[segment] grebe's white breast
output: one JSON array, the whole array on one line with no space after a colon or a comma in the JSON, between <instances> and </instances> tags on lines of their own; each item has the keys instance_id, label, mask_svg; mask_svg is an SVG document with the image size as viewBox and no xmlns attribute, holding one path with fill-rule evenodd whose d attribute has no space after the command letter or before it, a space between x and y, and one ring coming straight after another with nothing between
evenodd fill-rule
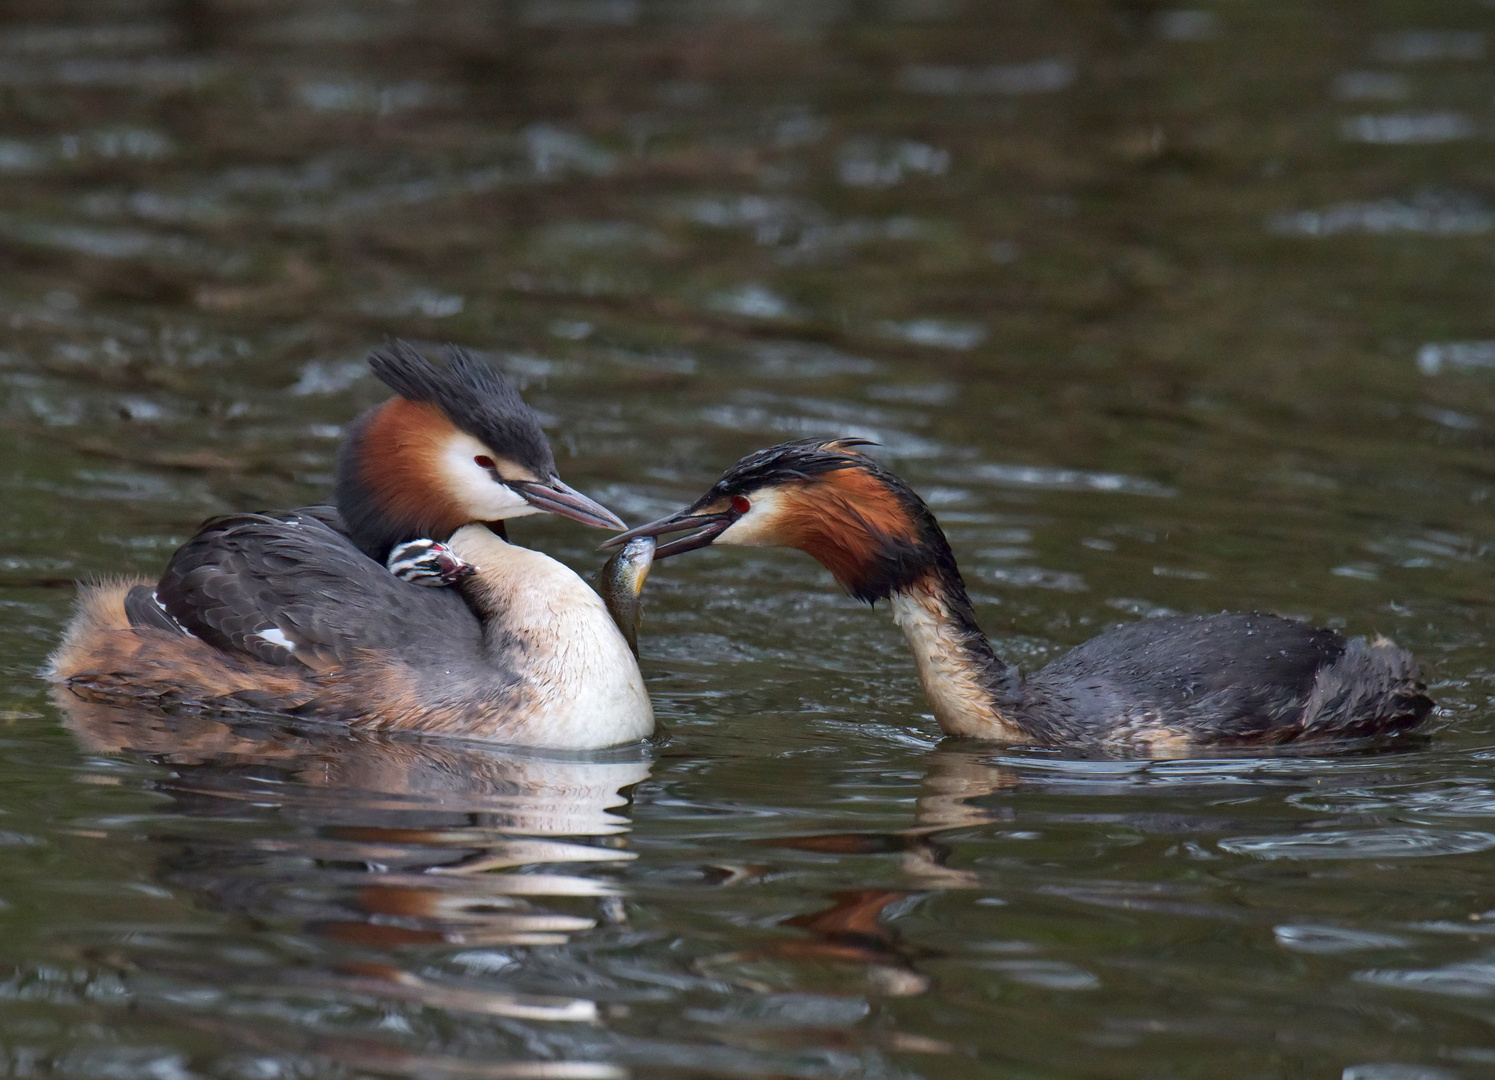
<instances>
[{"instance_id":1,"label":"grebe's white breast","mask_svg":"<svg viewBox=\"0 0 1495 1080\"><path fill-rule=\"evenodd\" d=\"M505 542L481 525L468 525L457 531L449 542L456 555L479 568L469 588L485 596L490 613L485 629L486 648L514 669L525 682L532 705L523 715L509 717L495 737L514 744L585 749L618 745L647 737L655 728L652 708L637 662L599 595L574 571L545 554Z\"/></svg>"}]
</instances>

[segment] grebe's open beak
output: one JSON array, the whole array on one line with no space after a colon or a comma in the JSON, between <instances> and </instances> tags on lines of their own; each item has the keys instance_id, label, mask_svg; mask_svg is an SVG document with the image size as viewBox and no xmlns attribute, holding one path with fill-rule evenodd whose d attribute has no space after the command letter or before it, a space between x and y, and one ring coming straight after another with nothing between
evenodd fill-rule
<instances>
[{"instance_id":1,"label":"grebe's open beak","mask_svg":"<svg viewBox=\"0 0 1495 1080\"><path fill-rule=\"evenodd\" d=\"M654 553L654 561L709 545L741 516L736 510L701 513L689 508L612 537L602 543L600 550L615 550L638 537L655 537L668 533L697 530L691 535L658 546Z\"/></svg>"},{"instance_id":2,"label":"grebe's open beak","mask_svg":"<svg viewBox=\"0 0 1495 1080\"><path fill-rule=\"evenodd\" d=\"M611 529L624 529L625 523L605 507L565 484L557 478L553 477L547 482L505 481L506 485L518 493L530 504L540 510L568 518L595 527Z\"/></svg>"}]
</instances>

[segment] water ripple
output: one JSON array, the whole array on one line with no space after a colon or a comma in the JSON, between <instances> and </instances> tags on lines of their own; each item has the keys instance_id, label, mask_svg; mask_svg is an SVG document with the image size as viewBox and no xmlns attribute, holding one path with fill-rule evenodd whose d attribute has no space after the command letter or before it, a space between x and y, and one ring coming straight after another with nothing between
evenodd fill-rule
<instances>
[{"instance_id":1,"label":"water ripple","mask_svg":"<svg viewBox=\"0 0 1495 1080\"><path fill-rule=\"evenodd\" d=\"M1373 814L1391 812L1408 815L1466 818L1495 818L1495 788L1482 781L1450 779L1433 784L1373 789L1351 788L1322 793L1312 792L1289 796L1288 803L1299 807L1329 814Z\"/></svg>"},{"instance_id":2,"label":"water ripple","mask_svg":"<svg viewBox=\"0 0 1495 1080\"><path fill-rule=\"evenodd\" d=\"M1364 859L1405 858L1475 853L1495 848L1495 834L1478 831L1444 831L1425 828L1404 827L1362 831L1334 830L1276 836L1248 836L1220 839L1217 846L1228 852L1263 859Z\"/></svg>"},{"instance_id":3,"label":"water ripple","mask_svg":"<svg viewBox=\"0 0 1495 1080\"><path fill-rule=\"evenodd\" d=\"M1432 1066L1395 1063L1368 1063L1348 1066L1341 1072L1341 1080L1457 1080L1458 1074L1450 1070Z\"/></svg>"},{"instance_id":4,"label":"water ripple","mask_svg":"<svg viewBox=\"0 0 1495 1080\"><path fill-rule=\"evenodd\" d=\"M1472 369L1495 368L1495 341L1489 340L1461 341L1425 344L1417 352L1416 361L1419 372L1430 376L1439 374L1445 366L1465 370Z\"/></svg>"},{"instance_id":5,"label":"water ripple","mask_svg":"<svg viewBox=\"0 0 1495 1080\"><path fill-rule=\"evenodd\" d=\"M1410 30L1383 34L1377 37L1372 48L1372 55L1383 61L1402 63L1419 63L1443 60L1479 60L1484 58L1486 46L1484 34L1478 31L1464 30Z\"/></svg>"},{"instance_id":6,"label":"water ripple","mask_svg":"<svg viewBox=\"0 0 1495 1080\"><path fill-rule=\"evenodd\" d=\"M1066 58L1056 57L1024 63L971 68L951 66L916 65L905 68L899 76L899 83L904 90L915 93L935 95L988 94L1013 95L1052 93L1067 88L1075 79L1075 65Z\"/></svg>"},{"instance_id":7,"label":"water ripple","mask_svg":"<svg viewBox=\"0 0 1495 1080\"><path fill-rule=\"evenodd\" d=\"M984 961L978 966L999 973L1002 977L1011 981L1045 989L1073 991L1095 990L1101 987L1101 980L1093 974L1075 965L1061 961L1035 960L1005 960L1001 961Z\"/></svg>"},{"instance_id":8,"label":"water ripple","mask_svg":"<svg viewBox=\"0 0 1495 1080\"><path fill-rule=\"evenodd\" d=\"M1348 141L1376 144L1406 145L1440 143L1472 138L1476 133L1476 127L1468 117L1458 113L1444 112L1404 113L1381 115L1367 114L1343 120L1340 133Z\"/></svg>"},{"instance_id":9,"label":"water ripple","mask_svg":"<svg viewBox=\"0 0 1495 1080\"><path fill-rule=\"evenodd\" d=\"M1040 466L989 463L972 466L962 470L963 477L1008 486L1027 487L1059 491L1085 491L1141 495L1156 497L1174 497L1177 493L1175 489L1151 480L1119 474Z\"/></svg>"},{"instance_id":10,"label":"water ripple","mask_svg":"<svg viewBox=\"0 0 1495 1080\"><path fill-rule=\"evenodd\" d=\"M1311 924L1283 924L1274 928L1274 935L1278 944L1293 951L1314 954L1334 954L1355 951L1405 947L1408 943L1406 938L1345 927Z\"/></svg>"},{"instance_id":11,"label":"water ripple","mask_svg":"<svg viewBox=\"0 0 1495 1080\"><path fill-rule=\"evenodd\" d=\"M1359 982L1391 988L1413 990L1464 997L1489 997L1495 994L1495 961L1473 961L1456 963L1433 969L1372 969L1355 973L1353 977Z\"/></svg>"},{"instance_id":12,"label":"water ripple","mask_svg":"<svg viewBox=\"0 0 1495 1080\"><path fill-rule=\"evenodd\" d=\"M1445 236L1482 234L1495 228L1495 215L1480 202L1469 197L1423 195L1409 202L1389 198L1372 202L1344 202L1319 210L1287 212L1270 216L1266 223L1267 230L1280 235L1319 237L1348 233L1386 234L1411 233Z\"/></svg>"}]
</instances>

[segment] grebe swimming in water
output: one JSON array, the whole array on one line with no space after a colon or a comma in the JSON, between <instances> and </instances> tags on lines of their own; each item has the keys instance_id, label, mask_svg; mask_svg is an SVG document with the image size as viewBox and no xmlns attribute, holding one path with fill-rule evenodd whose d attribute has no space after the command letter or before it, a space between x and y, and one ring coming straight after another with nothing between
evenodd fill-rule
<instances>
[{"instance_id":1,"label":"grebe swimming in water","mask_svg":"<svg viewBox=\"0 0 1495 1080\"><path fill-rule=\"evenodd\" d=\"M510 518L549 511L597 527L623 528L612 512L560 482L546 435L510 380L457 348L438 367L406 344L394 343L370 356L371 368L398 395L352 423L339 453L335 490L338 506L214 518L175 553L158 584L130 581L88 586L48 672L59 686L89 702L246 707L345 720L373 729L403 729L554 748L594 748L636 741L653 730L652 708L630 647L596 592L566 566L538 552L505 542L502 523Z\"/></svg>"},{"instance_id":2,"label":"grebe swimming in water","mask_svg":"<svg viewBox=\"0 0 1495 1080\"><path fill-rule=\"evenodd\" d=\"M869 603L886 598L913 652L920 681L942 730L950 734L1025 744L1166 752L1197 746L1258 745L1375 735L1415 727L1433 708L1410 653L1383 639L1369 642L1278 616L1254 613L1148 619L1110 629L1026 677L1000 659L979 627L950 546L930 510L908 485L859 451L865 440L796 440L743 457L697 502L675 514L609 539L603 548L614 548L635 538L695 529L693 535L657 546L655 560L713 544L796 547L819 560L854 598Z\"/></svg>"}]
</instances>

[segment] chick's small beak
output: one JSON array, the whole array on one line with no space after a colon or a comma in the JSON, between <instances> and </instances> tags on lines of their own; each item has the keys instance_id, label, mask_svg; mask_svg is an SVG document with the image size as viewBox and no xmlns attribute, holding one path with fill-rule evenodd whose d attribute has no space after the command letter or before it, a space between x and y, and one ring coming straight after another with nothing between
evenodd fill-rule
<instances>
[{"instance_id":1,"label":"chick's small beak","mask_svg":"<svg viewBox=\"0 0 1495 1080\"><path fill-rule=\"evenodd\" d=\"M626 528L625 523L605 507L553 477L546 482L506 481L509 486L537 509L556 514L595 527L613 529Z\"/></svg>"},{"instance_id":2,"label":"chick's small beak","mask_svg":"<svg viewBox=\"0 0 1495 1080\"><path fill-rule=\"evenodd\" d=\"M599 547L603 550L614 550L639 537L655 537L670 533L695 530L691 535L660 545L654 550L653 561L710 545L723 532L735 522L740 515L731 510L711 513L694 513L684 510L630 530L608 539Z\"/></svg>"}]
</instances>

